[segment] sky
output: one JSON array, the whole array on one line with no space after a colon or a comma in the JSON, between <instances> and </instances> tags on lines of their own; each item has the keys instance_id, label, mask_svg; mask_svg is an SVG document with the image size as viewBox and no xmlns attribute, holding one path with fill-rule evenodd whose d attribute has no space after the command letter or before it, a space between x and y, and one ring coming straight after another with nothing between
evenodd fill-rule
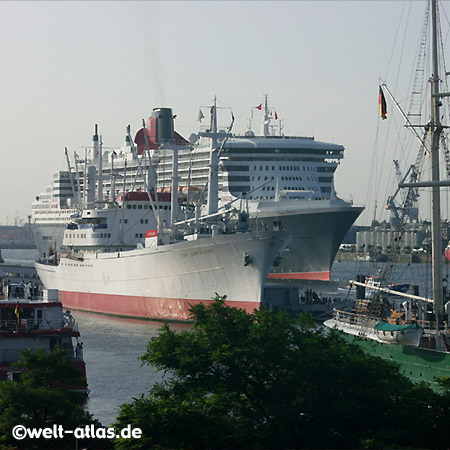
<instances>
[{"instance_id":1,"label":"sky","mask_svg":"<svg viewBox=\"0 0 450 450\"><path fill-rule=\"evenodd\" d=\"M99 125L105 148L122 146L127 124L135 133L154 107L171 107L176 115L175 129L185 137L198 130L197 116L200 105L209 105L216 95L220 106L231 107L236 120L233 132L246 132L252 109L268 94L269 102L283 121L285 135L314 136L316 140L345 146L345 157L334 175L337 195L358 205L366 205L368 217L374 216L374 198L380 206L384 201L384 190L393 174L392 155L378 148L380 130L389 126L378 118L378 77L391 78L396 86L402 83L393 60L400 56L405 67L412 64L422 26L425 1L320 1L166 1L0 2L0 44L2 59L0 74L0 225L27 219L34 197L46 189L54 172L66 168L64 149L82 154L82 146L90 145L95 124ZM405 39L399 27L402 18L407 18L411 34ZM375 161L374 156L389 162L384 170ZM380 182L373 174L374 166L385 175ZM395 41L404 51L394 54ZM450 3L443 2L441 8L450 12ZM411 69L405 75L406 82L410 81ZM253 120L254 129L259 130L259 123Z\"/></svg>"}]
</instances>

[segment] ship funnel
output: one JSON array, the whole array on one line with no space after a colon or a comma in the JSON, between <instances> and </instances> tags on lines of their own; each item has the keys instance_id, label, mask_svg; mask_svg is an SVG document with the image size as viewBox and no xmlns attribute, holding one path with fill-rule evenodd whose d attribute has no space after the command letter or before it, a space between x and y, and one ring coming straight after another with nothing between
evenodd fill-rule
<instances>
[{"instance_id":1,"label":"ship funnel","mask_svg":"<svg viewBox=\"0 0 450 450\"><path fill-rule=\"evenodd\" d=\"M161 144L168 143L174 143L174 126L173 121L174 117L171 108L154 108L154 109L150 117L146 123L146 131L143 128L137 132L134 142L137 144L137 154L140 155L144 152L148 144L150 150L159 148ZM145 131L148 137L144 136Z\"/></svg>"},{"instance_id":2,"label":"ship funnel","mask_svg":"<svg viewBox=\"0 0 450 450\"><path fill-rule=\"evenodd\" d=\"M174 138L174 130L172 108L154 108L149 120L150 122L150 133L151 137L156 138L155 141L156 144L161 144L165 143L172 142ZM154 126L156 128L153 133Z\"/></svg>"},{"instance_id":3,"label":"ship funnel","mask_svg":"<svg viewBox=\"0 0 450 450\"><path fill-rule=\"evenodd\" d=\"M88 208L92 208L95 201L95 187L96 171L96 167L94 166L89 166L88 168L87 181L87 196Z\"/></svg>"},{"instance_id":4,"label":"ship funnel","mask_svg":"<svg viewBox=\"0 0 450 450\"><path fill-rule=\"evenodd\" d=\"M93 160L97 160L99 155L99 143L98 128L98 124L95 124L95 132L93 136L92 143L93 141L93 153L92 158Z\"/></svg>"}]
</instances>

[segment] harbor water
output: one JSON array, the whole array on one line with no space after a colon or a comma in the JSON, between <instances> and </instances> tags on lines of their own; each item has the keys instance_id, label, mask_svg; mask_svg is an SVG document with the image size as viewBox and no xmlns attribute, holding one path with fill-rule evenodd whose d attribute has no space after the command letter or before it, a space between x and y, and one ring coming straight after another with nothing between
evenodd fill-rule
<instances>
[{"instance_id":1,"label":"harbor water","mask_svg":"<svg viewBox=\"0 0 450 450\"><path fill-rule=\"evenodd\" d=\"M151 338L157 335L162 324L157 322L123 319L71 311L78 323L87 371L88 383L90 391L88 405L89 412L105 425L111 424L117 416L121 405L147 393L155 382L160 380L162 375L153 368L142 364L138 357L145 353L147 345ZM368 262L345 261L333 264L332 279L339 280L339 284L343 287L359 273L367 275L374 275L378 272L386 269L385 265ZM393 282L416 284L431 289L431 271L423 264L410 264L402 263L388 269L392 274ZM32 260L37 257L36 250L2 250L4 260ZM174 329L187 329L189 325L175 324ZM446 264L443 271L444 277L448 275L449 268ZM342 289L338 294L341 298L346 294ZM422 290L420 295L427 295Z\"/></svg>"}]
</instances>

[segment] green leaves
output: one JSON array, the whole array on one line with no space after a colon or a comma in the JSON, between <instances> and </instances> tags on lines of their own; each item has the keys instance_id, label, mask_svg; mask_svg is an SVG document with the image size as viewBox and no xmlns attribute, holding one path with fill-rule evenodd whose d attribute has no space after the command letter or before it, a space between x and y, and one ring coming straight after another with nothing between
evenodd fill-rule
<instances>
[{"instance_id":1,"label":"green leaves","mask_svg":"<svg viewBox=\"0 0 450 450\"><path fill-rule=\"evenodd\" d=\"M11 449L15 448L28 449L75 448L75 439L69 433L62 439L34 439L26 438L19 442L13 438L11 433L14 426L20 424L28 428L45 428L54 425L62 425L65 430L73 430L79 426L97 422L84 410L85 396L69 390L66 386L85 384L84 375L67 360L65 351L57 349L50 353L46 353L42 348L35 352L25 349L21 354L22 360L14 364L14 368L22 371L19 381L0 381L0 448Z\"/></svg>"},{"instance_id":2,"label":"green leaves","mask_svg":"<svg viewBox=\"0 0 450 450\"><path fill-rule=\"evenodd\" d=\"M395 365L366 354L358 347L348 344L335 333L326 334L322 329L316 328L310 316L292 317L282 312L275 314L263 309L250 314L227 305L218 295L210 307L200 303L192 308L193 327L190 331L176 332L166 325L159 336L151 340L141 360L168 372L163 381L152 388L149 395L123 406L117 422L120 427L130 423L143 430L142 440L132 442L118 439L115 446L120 449L187 448L319 448L408 447L439 442L440 432L445 432L444 419L449 417L439 401L443 400L425 385L415 386L399 373ZM425 438L419 438L412 431L421 429L421 423L428 423L438 409L443 417L431 436L423 429ZM399 433L398 428L403 427L412 433ZM411 417L412 410L420 420Z\"/></svg>"},{"instance_id":3,"label":"green leaves","mask_svg":"<svg viewBox=\"0 0 450 450\"><path fill-rule=\"evenodd\" d=\"M58 348L48 354L42 347L35 351L26 349L21 352L22 359L14 364L14 368L22 370L21 379L22 384L31 387L39 387L43 386L57 388L62 386L73 385L85 385L86 381L82 372L71 364L66 357L67 353L65 350Z\"/></svg>"}]
</instances>

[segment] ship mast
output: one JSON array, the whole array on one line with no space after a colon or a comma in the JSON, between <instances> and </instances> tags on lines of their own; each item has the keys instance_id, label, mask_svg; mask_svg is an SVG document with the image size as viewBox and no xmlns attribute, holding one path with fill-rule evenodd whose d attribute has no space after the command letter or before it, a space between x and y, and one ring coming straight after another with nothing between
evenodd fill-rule
<instances>
[{"instance_id":1,"label":"ship mast","mask_svg":"<svg viewBox=\"0 0 450 450\"><path fill-rule=\"evenodd\" d=\"M432 191L432 215L431 220L432 242L432 258L433 304L437 324L441 328L443 324L444 313L443 296L442 263L442 242L441 238L442 234L440 192L441 187L450 185L448 180L440 181L439 166L439 146L440 138L443 128L440 119L440 108L442 105L441 98L450 96L450 93L439 93L439 77L437 4L437 0L431 0L432 12L432 63L433 73L430 79L431 87L430 121L431 139L431 181L426 182L404 183L399 183L399 187L431 187Z\"/></svg>"},{"instance_id":2,"label":"ship mast","mask_svg":"<svg viewBox=\"0 0 450 450\"><path fill-rule=\"evenodd\" d=\"M208 215L216 213L218 209L218 167L219 157L217 145L217 112L216 97L214 97L214 104L211 110L211 124L210 129L211 131L209 136L211 139L210 162L209 172L207 205Z\"/></svg>"},{"instance_id":3,"label":"ship mast","mask_svg":"<svg viewBox=\"0 0 450 450\"><path fill-rule=\"evenodd\" d=\"M208 181L207 186L208 190L207 195L207 217L214 215L218 212L218 169L220 153L222 150L227 138L231 137L231 130L234 120L234 115L231 124L227 132L218 133L217 118L217 100L214 96L214 103L211 109L211 116L210 129L204 132L200 132L197 134L201 137L211 138L211 143ZM220 148L218 144L219 138L223 139Z\"/></svg>"},{"instance_id":4,"label":"ship mast","mask_svg":"<svg viewBox=\"0 0 450 450\"><path fill-rule=\"evenodd\" d=\"M72 191L73 196L76 201L77 199L77 194L75 190L74 184L72 176L72 170L70 164L67 147L65 149L65 154L68 166L68 173Z\"/></svg>"},{"instance_id":5,"label":"ship mast","mask_svg":"<svg viewBox=\"0 0 450 450\"><path fill-rule=\"evenodd\" d=\"M264 98L264 112L262 117L261 130L261 134L266 137L270 135L269 125L270 123L270 115L268 105L268 98L267 93Z\"/></svg>"},{"instance_id":6,"label":"ship mast","mask_svg":"<svg viewBox=\"0 0 450 450\"><path fill-rule=\"evenodd\" d=\"M97 197L98 205L99 209L103 208L104 205L102 204L103 200L103 143L102 136L100 136L99 148L98 161L98 169L97 184L98 182L97 191Z\"/></svg>"},{"instance_id":7,"label":"ship mast","mask_svg":"<svg viewBox=\"0 0 450 450\"><path fill-rule=\"evenodd\" d=\"M431 118L431 141L432 145L431 150L432 177L431 179L434 183L439 182L439 144L442 127L440 120L440 107L442 104L439 92L439 74L437 34L437 7L436 0L432 0L432 52L433 74L431 78L431 104L430 108ZM432 217L431 222L432 228L433 288L434 309L435 311L437 324L441 326L444 314L443 299L442 274L441 212L440 203L440 185L432 185Z\"/></svg>"}]
</instances>

